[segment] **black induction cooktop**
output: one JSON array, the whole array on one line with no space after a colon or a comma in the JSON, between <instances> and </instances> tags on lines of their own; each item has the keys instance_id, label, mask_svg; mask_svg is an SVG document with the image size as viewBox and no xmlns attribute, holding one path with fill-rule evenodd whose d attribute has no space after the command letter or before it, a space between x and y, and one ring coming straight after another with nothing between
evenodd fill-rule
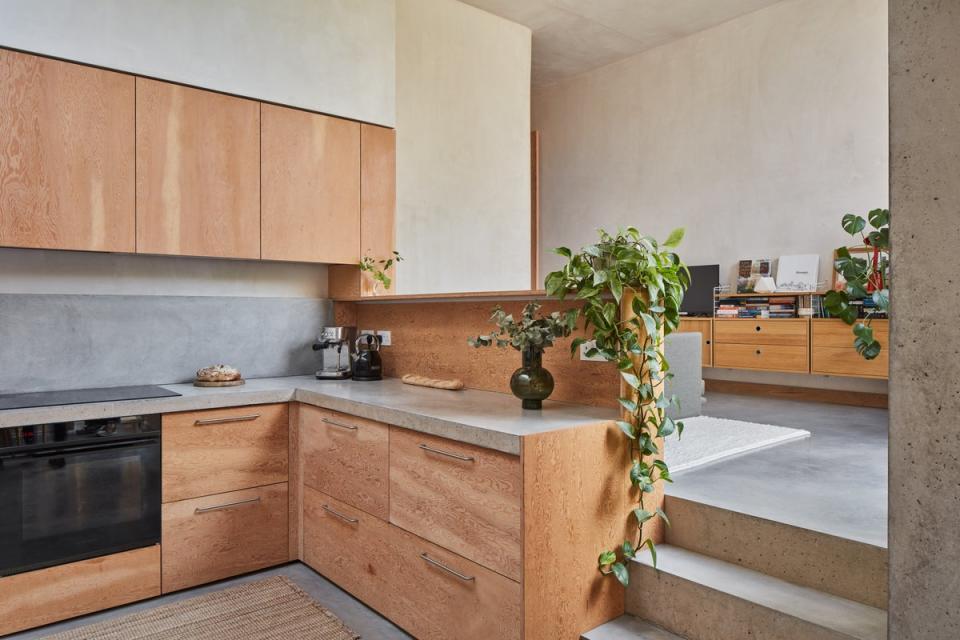
<instances>
[{"instance_id":1,"label":"black induction cooktop","mask_svg":"<svg viewBox=\"0 0 960 640\"><path fill-rule=\"evenodd\" d=\"M139 386L127 386L24 393L8 394L0 394L0 410L75 404L81 404L180 396L180 394L155 385L141 385Z\"/></svg>"}]
</instances>

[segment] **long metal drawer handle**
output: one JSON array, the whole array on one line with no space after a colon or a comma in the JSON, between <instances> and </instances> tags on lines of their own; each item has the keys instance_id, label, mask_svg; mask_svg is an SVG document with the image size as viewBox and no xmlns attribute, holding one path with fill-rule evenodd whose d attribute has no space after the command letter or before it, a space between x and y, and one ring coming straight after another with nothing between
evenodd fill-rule
<instances>
[{"instance_id":1,"label":"long metal drawer handle","mask_svg":"<svg viewBox=\"0 0 960 640\"><path fill-rule=\"evenodd\" d=\"M359 521L359 519L353 518L345 515L331 508L328 505L324 504L320 507L325 511L346 522L350 524L357 524Z\"/></svg>"},{"instance_id":2,"label":"long metal drawer handle","mask_svg":"<svg viewBox=\"0 0 960 640\"><path fill-rule=\"evenodd\" d=\"M359 426L347 424L339 422L325 418L321 421L327 424L347 429L352 430L357 430Z\"/></svg>"},{"instance_id":3,"label":"long metal drawer handle","mask_svg":"<svg viewBox=\"0 0 960 640\"><path fill-rule=\"evenodd\" d=\"M195 514L201 514L215 511L228 509L230 508L258 503L262 500L260 497L253 498L215 506L198 508L195 509Z\"/></svg>"},{"instance_id":4,"label":"long metal drawer handle","mask_svg":"<svg viewBox=\"0 0 960 640\"><path fill-rule=\"evenodd\" d=\"M423 450L452 458L463 461L471 462L475 461L475 458L471 456L467 456L453 452L450 452L433 448L425 444L420 444L419 447Z\"/></svg>"},{"instance_id":5,"label":"long metal drawer handle","mask_svg":"<svg viewBox=\"0 0 960 640\"><path fill-rule=\"evenodd\" d=\"M194 424L195 426L199 426L238 422L252 421L259 418L261 414L249 414L251 415L246 415L231 417L207 419L196 420Z\"/></svg>"},{"instance_id":6,"label":"long metal drawer handle","mask_svg":"<svg viewBox=\"0 0 960 640\"><path fill-rule=\"evenodd\" d=\"M447 566L441 562L432 558L425 552L420 554L420 557L425 561L430 564L451 574L464 581L474 581L476 577L463 574Z\"/></svg>"}]
</instances>

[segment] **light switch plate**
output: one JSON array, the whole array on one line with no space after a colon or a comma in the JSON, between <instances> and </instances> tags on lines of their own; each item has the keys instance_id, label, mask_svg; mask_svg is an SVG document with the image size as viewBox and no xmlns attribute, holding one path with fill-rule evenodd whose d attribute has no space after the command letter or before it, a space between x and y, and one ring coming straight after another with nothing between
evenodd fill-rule
<instances>
[{"instance_id":1,"label":"light switch plate","mask_svg":"<svg viewBox=\"0 0 960 640\"><path fill-rule=\"evenodd\" d=\"M377 335L381 338L380 346L391 346L392 342L391 335L391 331L387 330L377 330Z\"/></svg>"},{"instance_id":2,"label":"light switch plate","mask_svg":"<svg viewBox=\"0 0 960 640\"><path fill-rule=\"evenodd\" d=\"M580 345L580 359L584 361L599 362L606 362L603 356L599 354L590 357L586 355L588 351L596 346L595 341L591 340Z\"/></svg>"}]
</instances>

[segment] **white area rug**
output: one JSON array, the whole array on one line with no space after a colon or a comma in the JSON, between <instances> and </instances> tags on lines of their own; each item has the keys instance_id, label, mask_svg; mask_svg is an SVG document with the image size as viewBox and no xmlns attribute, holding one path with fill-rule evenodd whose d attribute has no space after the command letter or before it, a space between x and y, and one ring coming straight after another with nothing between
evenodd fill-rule
<instances>
[{"instance_id":1,"label":"white area rug","mask_svg":"<svg viewBox=\"0 0 960 640\"><path fill-rule=\"evenodd\" d=\"M681 440L671 436L665 444L665 459L672 473L687 470L740 454L809 437L811 433L805 430L705 416L697 416L681 420L685 426Z\"/></svg>"}]
</instances>

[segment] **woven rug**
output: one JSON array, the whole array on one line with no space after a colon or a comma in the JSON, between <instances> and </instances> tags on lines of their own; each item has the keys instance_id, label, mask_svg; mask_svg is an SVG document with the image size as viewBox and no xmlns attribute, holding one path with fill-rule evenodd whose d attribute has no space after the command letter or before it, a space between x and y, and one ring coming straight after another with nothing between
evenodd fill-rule
<instances>
[{"instance_id":1,"label":"woven rug","mask_svg":"<svg viewBox=\"0 0 960 640\"><path fill-rule=\"evenodd\" d=\"M47 640L287 640L293 639L328 640L355 640L360 638L330 612L319 605L290 580L281 575L188 599L101 623L97 623L49 636Z\"/></svg>"},{"instance_id":2,"label":"woven rug","mask_svg":"<svg viewBox=\"0 0 960 640\"><path fill-rule=\"evenodd\" d=\"M808 437L809 431L773 425L718 418L707 416L698 416L683 419L684 427L682 438L670 437L665 444L665 459L672 473L688 470L738 455Z\"/></svg>"}]
</instances>

